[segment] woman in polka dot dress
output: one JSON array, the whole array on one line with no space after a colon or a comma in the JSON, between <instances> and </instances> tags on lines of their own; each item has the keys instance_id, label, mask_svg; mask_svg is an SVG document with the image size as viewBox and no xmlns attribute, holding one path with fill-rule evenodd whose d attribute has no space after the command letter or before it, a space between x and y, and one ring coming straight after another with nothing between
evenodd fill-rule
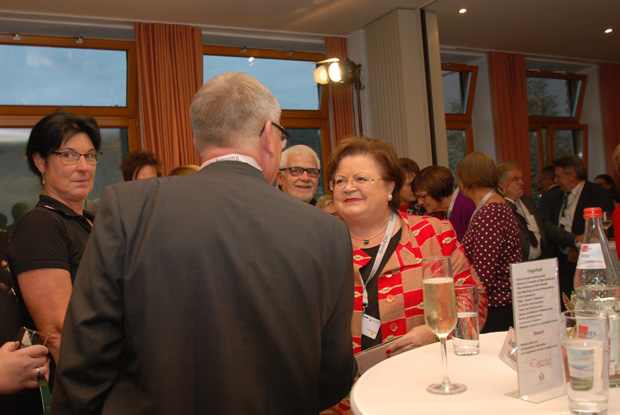
<instances>
[{"instance_id":1,"label":"woman in polka dot dress","mask_svg":"<svg viewBox=\"0 0 620 415\"><path fill-rule=\"evenodd\" d=\"M457 166L456 173L458 183L464 194L475 203L476 208L466 232L461 242L468 259L476 271L488 294L488 317L482 332L504 331L513 325L511 282L509 264L522 262L522 256L517 222L511 209L502 196L495 191L499 178L497 167L489 154L474 152L462 159Z\"/></svg>"}]
</instances>

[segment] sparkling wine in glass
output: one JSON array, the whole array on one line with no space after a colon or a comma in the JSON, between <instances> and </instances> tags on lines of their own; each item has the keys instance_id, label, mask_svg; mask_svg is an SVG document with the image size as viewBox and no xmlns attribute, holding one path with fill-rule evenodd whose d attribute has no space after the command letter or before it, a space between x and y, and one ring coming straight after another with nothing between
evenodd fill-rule
<instances>
[{"instance_id":1,"label":"sparkling wine in glass","mask_svg":"<svg viewBox=\"0 0 620 415\"><path fill-rule=\"evenodd\" d=\"M427 392L443 395L449 395L461 393L467 390L466 385L452 383L448 376L446 344L446 338L457 324L457 313L454 284L449 257L422 258L423 276L424 316L426 325L439 337L441 344L443 378L441 383L429 385Z\"/></svg>"},{"instance_id":2,"label":"sparkling wine in glass","mask_svg":"<svg viewBox=\"0 0 620 415\"><path fill-rule=\"evenodd\" d=\"M612 212L603 212L602 223L603 228L606 230L608 230L612 225Z\"/></svg>"}]
</instances>

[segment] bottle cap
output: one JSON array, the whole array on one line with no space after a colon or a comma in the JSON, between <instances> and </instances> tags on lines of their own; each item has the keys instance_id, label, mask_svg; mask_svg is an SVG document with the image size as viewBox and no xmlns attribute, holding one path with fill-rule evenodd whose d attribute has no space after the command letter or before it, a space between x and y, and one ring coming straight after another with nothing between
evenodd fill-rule
<instances>
[{"instance_id":1,"label":"bottle cap","mask_svg":"<svg viewBox=\"0 0 620 415\"><path fill-rule=\"evenodd\" d=\"M602 218L602 209L599 207L592 207L588 208L585 208L584 211L584 216L582 216L586 219L591 218Z\"/></svg>"}]
</instances>

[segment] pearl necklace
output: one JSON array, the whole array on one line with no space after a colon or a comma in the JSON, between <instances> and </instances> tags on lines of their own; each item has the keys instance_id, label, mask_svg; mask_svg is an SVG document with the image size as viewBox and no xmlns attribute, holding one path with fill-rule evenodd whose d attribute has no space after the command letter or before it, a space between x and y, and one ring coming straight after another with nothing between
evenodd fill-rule
<instances>
[{"instance_id":1,"label":"pearl necklace","mask_svg":"<svg viewBox=\"0 0 620 415\"><path fill-rule=\"evenodd\" d=\"M364 245L368 245L371 239L373 239L381 234L386 228L389 222L389 217L388 220L385 224L380 230L377 234L368 238L359 238L352 235L354 234L351 234L351 238L354 238L352 239L363 241Z\"/></svg>"}]
</instances>

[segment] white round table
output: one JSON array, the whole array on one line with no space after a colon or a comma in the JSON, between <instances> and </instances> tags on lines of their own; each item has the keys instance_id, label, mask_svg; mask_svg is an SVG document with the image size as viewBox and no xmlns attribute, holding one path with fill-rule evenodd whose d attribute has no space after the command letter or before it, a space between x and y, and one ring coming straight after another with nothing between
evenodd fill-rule
<instances>
[{"instance_id":1,"label":"white round table","mask_svg":"<svg viewBox=\"0 0 620 415\"><path fill-rule=\"evenodd\" d=\"M507 332L483 334L480 341L481 350L479 354L474 356L456 356L453 351L451 341L447 342L449 376L452 382L464 383L469 389L464 393L450 396L441 396L432 394L426 391L428 384L441 382L442 377L440 344L436 343L409 351L381 362L366 372L355 384L351 393L351 402L353 413L357 415L393 415L404 414L413 415L432 414L436 415L471 414L481 415L570 414L566 395L537 404L504 395L517 389L517 373L498 357ZM610 388L609 415L620 414L620 388Z\"/></svg>"}]
</instances>

